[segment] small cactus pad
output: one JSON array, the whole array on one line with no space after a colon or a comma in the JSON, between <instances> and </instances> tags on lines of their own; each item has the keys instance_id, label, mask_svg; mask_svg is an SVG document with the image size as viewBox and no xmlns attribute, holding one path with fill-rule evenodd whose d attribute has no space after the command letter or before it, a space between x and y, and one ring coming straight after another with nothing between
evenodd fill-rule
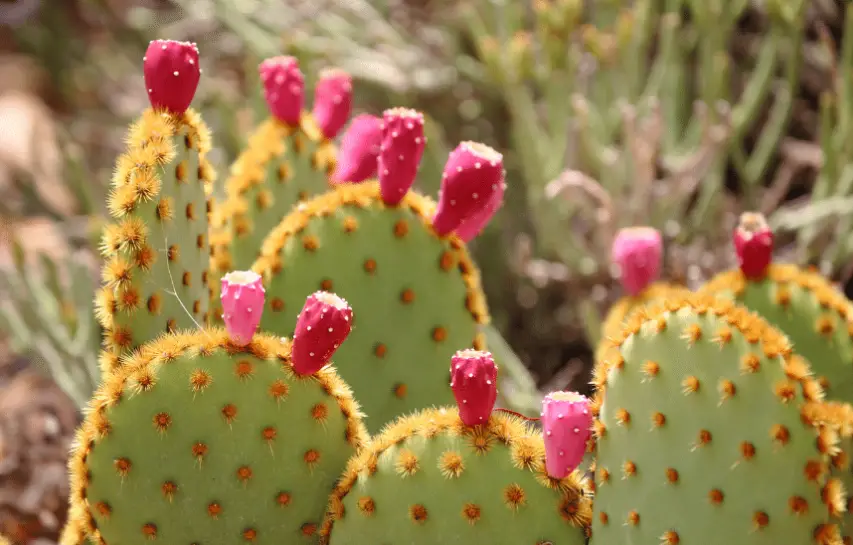
<instances>
[{"instance_id":1,"label":"small cactus pad","mask_svg":"<svg viewBox=\"0 0 853 545\"><path fill-rule=\"evenodd\" d=\"M829 457L837 448L838 434L830 412L820 401L823 393L803 361L793 357L789 341L757 316L727 300L693 295L669 298L661 305L634 313L618 341L616 358L595 370L597 392L593 407L596 442L596 492L591 545L619 543L728 545L799 544L840 545L837 516L845 506L844 489L836 479L828 479Z\"/></svg>"},{"instance_id":2,"label":"small cactus pad","mask_svg":"<svg viewBox=\"0 0 853 545\"><path fill-rule=\"evenodd\" d=\"M791 341L797 353L807 359L822 387L831 398L847 402L853 402L853 304L848 300L821 275L786 264L773 264L768 267L766 274L760 281L750 281L739 269L720 273L701 288L700 293L729 298L755 312L786 335Z\"/></svg>"},{"instance_id":3,"label":"small cactus pad","mask_svg":"<svg viewBox=\"0 0 853 545\"><path fill-rule=\"evenodd\" d=\"M119 358L167 331L195 327L207 319L211 293L208 276L209 252L207 232L208 191L215 174L205 156L211 145L209 131L197 113L190 110L178 116L149 108L129 130L127 151L118 159L108 202L109 211L115 221L105 227L100 248L106 262L102 272L104 285L96 299L96 315L106 331L104 351L101 358L102 372L109 372L118 366Z\"/></svg>"},{"instance_id":4,"label":"small cactus pad","mask_svg":"<svg viewBox=\"0 0 853 545\"><path fill-rule=\"evenodd\" d=\"M258 334L245 348L233 344L223 329L168 335L142 348L126 367L111 375L96 394L71 456L72 504L86 508L71 511L85 518L70 525L62 545L82 542L72 532L82 532L101 544L148 544L152 539L168 544L265 543L314 543L330 490L351 457L367 438L348 388L330 367L303 378L292 372L289 341Z\"/></svg>"},{"instance_id":5,"label":"small cactus pad","mask_svg":"<svg viewBox=\"0 0 853 545\"><path fill-rule=\"evenodd\" d=\"M438 238L428 224L435 205L429 199L409 190L399 205L388 207L382 203L378 182L345 185L298 206L265 240L261 257L252 268L265 276L269 294L261 328L290 336L296 326L293 311L301 307L307 296L318 290L330 291L347 300L355 311L353 331L338 353L339 373L352 386L368 417L368 429L376 431L397 415L417 409L452 402L447 363L459 345L484 349L479 327L489 319L480 285L479 273L458 237Z\"/></svg>"},{"instance_id":6,"label":"small cactus pad","mask_svg":"<svg viewBox=\"0 0 853 545\"><path fill-rule=\"evenodd\" d=\"M525 545L546 544L579 545L584 543L591 514L591 501L577 472L560 480L551 478L545 472L545 452L541 436L518 417L504 413L493 413L486 425L466 427L455 409L430 409L400 419L389 425L362 453L352 460L332 495L327 517L321 530L322 542L331 545L367 545L380 544L435 545L502 544Z\"/></svg>"}]
</instances>

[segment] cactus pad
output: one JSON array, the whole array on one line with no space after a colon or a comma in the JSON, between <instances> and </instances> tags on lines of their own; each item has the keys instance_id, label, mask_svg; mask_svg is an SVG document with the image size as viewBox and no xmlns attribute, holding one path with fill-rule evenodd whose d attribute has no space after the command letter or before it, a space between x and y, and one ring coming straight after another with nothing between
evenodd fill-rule
<instances>
[{"instance_id":1,"label":"cactus pad","mask_svg":"<svg viewBox=\"0 0 853 545\"><path fill-rule=\"evenodd\" d=\"M352 388L368 416L368 430L377 431L386 423L404 412L453 402L446 364L460 345L484 349L479 325L489 321L478 273L461 240L454 236L442 238L435 235L428 223L435 205L428 199L410 190L398 206L383 205L377 182L345 185L301 204L270 233L262 249L263 256L252 267L266 278L268 297L261 328L290 336L295 327L293 311L315 290L333 291L350 302L355 314L352 334L338 352L339 372Z\"/></svg>"},{"instance_id":2,"label":"cactus pad","mask_svg":"<svg viewBox=\"0 0 853 545\"><path fill-rule=\"evenodd\" d=\"M102 372L110 372L118 366L119 358L165 332L195 327L207 319L210 297L208 271L209 258L207 208L208 188L215 174L205 155L210 148L210 135L201 118L192 109L183 114L173 115L148 109L129 130L127 151L118 160L108 204L115 222L105 227L101 248L106 261L103 271L104 285L96 299L96 315L106 332L101 363Z\"/></svg>"},{"instance_id":3,"label":"cactus pad","mask_svg":"<svg viewBox=\"0 0 853 545\"><path fill-rule=\"evenodd\" d=\"M329 492L348 461L366 439L357 407L347 387L329 366L313 375L297 376L291 369L290 341L257 334L245 348L232 344L224 330L205 330L168 335L146 346L125 366L111 375L95 397L72 456L72 518L62 544L81 543L86 535L101 543L145 544L153 539L173 544L258 543L314 543Z\"/></svg>"},{"instance_id":4,"label":"cactus pad","mask_svg":"<svg viewBox=\"0 0 853 545\"><path fill-rule=\"evenodd\" d=\"M759 314L772 325L782 331L791 341L796 352L808 360L829 397L853 403L853 305L823 277L816 273L805 271L793 265L771 264L763 280L755 281L746 279L740 270L727 271L718 275L701 289L701 293L734 298L736 302Z\"/></svg>"},{"instance_id":5,"label":"cactus pad","mask_svg":"<svg viewBox=\"0 0 853 545\"><path fill-rule=\"evenodd\" d=\"M331 545L355 545L383 543L405 543L411 545L498 543L534 545L548 543L563 545L584 544L591 513L591 502L576 472L561 480L549 478L545 470L545 453L541 435L520 419L505 413L493 413L487 424L475 427L464 426L455 409L430 409L398 420L388 426L360 455L353 459L331 497L329 513L321 531L322 541Z\"/></svg>"},{"instance_id":6,"label":"cactus pad","mask_svg":"<svg viewBox=\"0 0 853 545\"><path fill-rule=\"evenodd\" d=\"M295 204L328 188L328 178L335 166L335 148L332 142L325 139L309 113L303 113L301 125L292 127L272 117L262 123L250 138L247 149L238 157L226 182L226 201L217 204L212 234L214 266L216 271L239 270L247 269L258 257L263 239Z\"/></svg>"},{"instance_id":7,"label":"cactus pad","mask_svg":"<svg viewBox=\"0 0 853 545\"><path fill-rule=\"evenodd\" d=\"M843 488L836 479L827 479L829 456L837 450L837 428L827 426L829 410L820 401L822 392L803 360L794 358L788 340L757 316L727 300L692 295L669 298L661 305L634 313L617 341L618 355L596 370L597 395L593 408L595 415L597 482L592 544L626 543L723 545L796 543L841 544L835 517L846 506Z\"/></svg>"}]
</instances>

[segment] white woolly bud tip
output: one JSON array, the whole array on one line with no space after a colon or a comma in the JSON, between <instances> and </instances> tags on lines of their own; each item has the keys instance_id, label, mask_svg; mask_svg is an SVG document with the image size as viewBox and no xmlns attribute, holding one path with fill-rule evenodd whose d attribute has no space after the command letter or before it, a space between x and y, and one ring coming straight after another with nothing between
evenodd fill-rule
<instances>
[{"instance_id":1,"label":"white woolly bud tip","mask_svg":"<svg viewBox=\"0 0 853 545\"><path fill-rule=\"evenodd\" d=\"M345 310L350 308L346 300L333 293L322 291L318 291L313 294L316 299L321 302L340 310Z\"/></svg>"},{"instance_id":2,"label":"white woolly bud tip","mask_svg":"<svg viewBox=\"0 0 853 545\"><path fill-rule=\"evenodd\" d=\"M223 278L229 285L250 285L260 280L261 276L253 271L249 270L247 271L232 271L226 274Z\"/></svg>"}]
</instances>

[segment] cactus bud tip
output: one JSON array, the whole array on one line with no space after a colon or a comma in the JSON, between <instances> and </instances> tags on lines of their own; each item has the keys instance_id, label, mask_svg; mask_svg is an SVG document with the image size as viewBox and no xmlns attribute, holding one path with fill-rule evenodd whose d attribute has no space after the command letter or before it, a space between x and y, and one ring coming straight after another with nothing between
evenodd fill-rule
<instances>
[{"instance_id":1,"label":"cactus bud tip","mask_svg":"<svg viewBox=\"0 0 853 545\"><path fill-rule=\"evenodd\" d=\"M325 138L330 140L336 137L347 121L352 111L353 90L351 76L345 71L338 69L326 69L321 72L315 90L314 103L312 113L313 117Z\"/></svg>"},{"instance_id":2,"label":"cactus bud tip","mask_svg":"<svg viewBox=\"0 0 853 545\"><path fill-rule=\"evenodd\" d=\"M663 242L660 232L650 227L631 227L622 229L618 232L613 242L611 253L611 260L618 270L618 275L623 287L629 295L636 296L652 283L657 280L660 274L663 248Z\"/></svg>"},{"instance_id":3,"label":"cactus bud tip","mask_svg":"<svg viewBox=\"0 0 853 545\"><path fill-rule=\"evenodd\" d=\"M422 113L415 110L404 108L394 108L384 111L382 125L382 140L377 165L382 201L390 205L397 205L413 185L424 150L426 139L424 135L424 118Z\"/></svg>"},{"instance_id":4,"label":"cactus bud tip","mask_svg":"<svg viewBox=\"0 0 853 545\"><path fill-rule=\"evenodd\" d=\"M487 422L495 405L497 394L497 368L492 355L488 352L467 349L456 352L451 359L451 381L450 385L457 403L460 417L466 426L476 426Z\"/></svg>"},{"instance_id":5,"label":"cactus bud tip","mask_svg":"<svg viewBox=\"0 0 853 545\"><path fill-rule=\"evenodd\" d=\"M261 62L258 69L264 90L264 96L271 114L280 121L292 126L298 125L301 117L302 108L304 103L304 78L296 58L289 56L275 56Z\"/></svg>"},{"instance_id":6,"label":"cactus bud tip","mask_svg":"<svg viewBox=\"0 0 853 545\"><path fill-rule=\"evenodd\" d=\"M333 183L360 183L376 175L379 152L382 141L382 120L375 116L367 114L362 114L355 117L347 130L343 135L338 153L335 171L332 176Z\"/></svg>"},{"instance_id":7,"label":"cactus bud tip","mask_svg":"<svg viewBox=\"0 0 853 545\"><path fill-rule=\"evenodd\" d=\"M462 142L450 155L443 171L439 200L436 213L433 219L433 227L441 237L456 230L465 222L473 219L484 213L483 210L495 205L493 198L496 192L502 191L504 179L503 156L491 147L476 142ZM480 229L486 224L481 215L478 221L482 222Z\"/></svg>"},{"instance_id":8,"label":"cactus bud tip","mask_svg":"<svg viewBox=\"0 0 853 545\"><path fill-rule=\"evenodd\" d=\"M308 297L298 318L293 339L292 352L293 370L300 375L309 375L315 373L328 363L333 355L351 332L353 313L347 301L333 293L318 291Z\"/></svg>"},{"instance_id":9,"label":"cactus bud tip","mask_svg":"<svg viewBox=\"0 0 853 545\"><path fill-rule=\"evenodd\" d=\"M582 460L590 437L593 420L589 405L589 401L586 397L575 392L561 392L549 393L543 400L541 417L546 461L546 471L551 478L561 479L567 476L578 467Z\"/></svg>"},{"instance_id":10,"label":"cactus bud tip","mask_svg":"<svg viewBox=\"0 0 853 545\"><path fill-rule=\"evenodd\" d=\"M223 310L223 320L232 343L239 346L245 346L249 344L259 325L264 306L265 292L260 275L252 271L233 271L226 274L221 281L221 293L220 298Z\"/></svg>"},{"instance_id":11,"label":"cactus bud tip","mask_svg":"<svg viewBox=\"0 0 853 545\"><path fill-rule=\"evenodd\" d=\"M189 108L197 89L200 78L199 53L195 43L170 40L155 40L150 42L143 59L143 74L149 100L153 108L167 111L173 114L182 114Z\"/></svg>"},{"instance_id":12,"label":"cactus bud tip","mask_svg":"<svg viewBox=\"0 0 853 545\"><path fill-rule=\"evenodd\" d=\"M741 215L733 236L733 240L740 269L748 279L759 280L765 276L767 269L771 263L774 246L774 239L773 234L764 216L760 213L746 212Z\"/></svg>"}]
</instances>

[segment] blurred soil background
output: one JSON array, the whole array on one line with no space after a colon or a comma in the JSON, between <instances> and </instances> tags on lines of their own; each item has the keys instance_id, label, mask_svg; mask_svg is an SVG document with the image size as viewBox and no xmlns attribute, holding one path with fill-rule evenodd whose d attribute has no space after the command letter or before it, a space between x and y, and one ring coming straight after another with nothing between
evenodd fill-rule
<instances>
[{"instance_id":1,"label":"blurred soil background","mask_svg":"<svg viewBox=\"0 0 853 545\"><path fill-rule=\"evenodd\" d=\"M814 264L851 291L850 227L853 155L847 132L853 118L853 36L844 44L845 28L853 28L848 3L832 0L643 0L598 0L593 7L580 0L185 0L0 0L0 271L0 308L8 311L0 325L0 531L18 545L55 542L65 516L65 458L87 392L57 386L59 369L92 364L99 338L86 307L97 281L97 238L109 177L128 122L147 105L140 61L150 38L198 41L205 73L194 104L215 131L214 161L222 178L264 110L257 86L257 62L268 55L296 54L307 76L326 66L340 66L354 74L358 112L404 105L425 111L431 130L421 189L434 195L446 152L462 140L481 140L505 152L509 186L507 203L491 228L474 243L495 322L543 391L569 387L586 392L598 324L608 305L622 294L611 276L608 254L613 232L625 224L650 224L664 231L667 243L665 278L693 286L733 263L728 237L738 212L758 208L775 219L783 258Z\"/></svg>"}]
</instances>

